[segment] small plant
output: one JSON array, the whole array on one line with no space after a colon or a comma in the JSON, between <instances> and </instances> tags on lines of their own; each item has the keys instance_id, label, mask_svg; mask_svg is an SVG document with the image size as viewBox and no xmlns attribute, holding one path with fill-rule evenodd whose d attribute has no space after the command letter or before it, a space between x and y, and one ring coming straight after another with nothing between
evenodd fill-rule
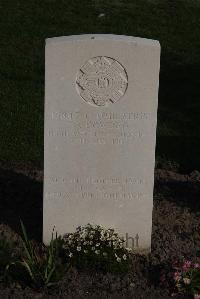
<instances>
[{"instance_id":1,"label":"small plant","mask_svg":"<svg viewBox=\"0 0 200 299\"><path fill-rule=\"evenodd\" d=\"M15 262L14 249L14 244L9 241L3 233L1 233L0 236L0 281L4 281L7 277L8 271L7 271L10 265Z\"/></svg>"},{"instance_id":2,"label":"small plant","mask_svg":"<svg viewBox=\"0 0 200 299\"><path fill-rule=\"evenodd\" d=\"M174 266L173 278L175 283L175 287L177 292L180 293L193 296L196 299L200 299L200 264L198 263L192 263L192 262L188 260L184 260L181 264L177 265Z\"/></svg>"},{"instance_id":3,"label":"small plant","mask_svg":"<svg viewBox=\"0 0 200 299\"><path fill-rule=\"evenodd\" d=\"M47 286L47 287L52 285L59 281L64 274L67 269L66 264L62 264L61 259L59 255L62 247L62 239L56 235L55 240L52 232L52 238L49 246L39 246L41 247L35 245L28 239L26 231L24 226L21 221L21 225L23 234L23 243L25 252L21 264L26 270L32 283L37 287Z\"/></svg>"},{"instance_id":4,"label":"small plant","mask_svg":"<svg viewBox=\"0 0 200 299\"><path fill-rule=\"evenodd\" d=\"M93 225L89 224L82 227L81 226L77 228L75 233L67 234L63 237L64 241L63 248L65 249L67 257L69 257L72 265L73 264L77 267L84 267L95 268L95 269L113 272L125 272L128 270L129 262L129 250L124 247L124 240L118 236L118 234L114 232L114 229L106 229L98 225Z\"/></svg>"}]
</instances>

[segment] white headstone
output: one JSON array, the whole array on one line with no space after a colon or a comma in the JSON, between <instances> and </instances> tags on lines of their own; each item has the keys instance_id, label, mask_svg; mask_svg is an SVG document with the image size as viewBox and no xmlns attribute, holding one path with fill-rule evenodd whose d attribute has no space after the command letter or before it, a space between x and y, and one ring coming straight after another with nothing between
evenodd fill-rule
<instances>
[{"instance_id":1,"label":"white headstone","mask_svg":"<svg viewBox=\"0 0 200 299\"><path fill-rule=\"evenodd\" d=\"M78 36L51 38L46 40L45 116L44 180L44 224L43 239L46 244L50 241L53 228L60 234L75 231L77 226L89 223L102 225L107 228L115 228L118 233L125 238L128 246L140 252L150 251L151 242L154 172L157 111L159 74L160 47L158 41L132 37L112 35L82 35Z\"/></svg>"}]
</instances>

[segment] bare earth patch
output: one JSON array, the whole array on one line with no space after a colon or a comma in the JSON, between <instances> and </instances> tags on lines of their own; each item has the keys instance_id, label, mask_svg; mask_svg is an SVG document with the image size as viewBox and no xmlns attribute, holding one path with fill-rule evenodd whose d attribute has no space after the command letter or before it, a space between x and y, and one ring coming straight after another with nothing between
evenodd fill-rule
<instances>
[{"instance_id":1,"label":"bare earth patch","mask_svg":"<svg viewBox=\"0 0 200 299\"><path fill-rule=\"evenodd\" d=\"M200 205L199 201L200 187L200 173L195 171L188 175L184 175L168 171L156 169L155 174L154 207L153 216L152 243L152 252L148 257L137 255L133 256L131 268L128 274L122 276L89 271L82 271L72 268L59 284L51 289L33 290L27 287L23 289L14 285L9 288L0 283L0 298L94 298L171 298L168 290L159 286L159 279L161 270L166 268L173 260L183 257L197 261L200 260L200 225L199 221L200 213ZM19 237L20 231L19 218L22 219L30 236L36 240L40 241L42 234L42 189L43 171L24 167L15 170L0 168L0 195L1 199L0 204L1 215L0 224L0 232L4 232L10 238L16 242L16 246L20 247L21 242Z\"/></svg>"}]
</instances>

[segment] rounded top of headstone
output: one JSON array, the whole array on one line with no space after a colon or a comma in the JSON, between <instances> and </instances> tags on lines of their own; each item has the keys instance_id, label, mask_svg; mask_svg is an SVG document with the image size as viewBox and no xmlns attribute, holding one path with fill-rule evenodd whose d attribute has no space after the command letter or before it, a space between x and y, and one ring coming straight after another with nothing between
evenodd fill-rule
<instances>
[{"instance_id":1,"label":"rounded top of headstone","mask_svg":"<svg viewBox=\"0 0 200 299\"><path fill-rule=\"evenodd\" d=\"M46 40L46 44L57 42L64 42L83 41L100 41L102 40L116 41L120 42L119 41L145 45L161 47L159 41L150 39L137 37L121 35L107 34L79 34L81 35L62 36L58 37L48 38Z\"/></svg>"}]
</instances>

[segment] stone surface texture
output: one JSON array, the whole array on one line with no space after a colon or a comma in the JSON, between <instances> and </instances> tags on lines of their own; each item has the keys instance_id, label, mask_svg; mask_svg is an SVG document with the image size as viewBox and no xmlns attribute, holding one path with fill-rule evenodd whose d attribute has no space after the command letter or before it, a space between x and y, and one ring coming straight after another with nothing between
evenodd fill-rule
<instances>
[{"instance_id":1,"label":"stone surface texture","mask_svg":"<svg viewBox=\"0 0 200 299\"><path fill-rule=\"evenodd\" d=\"M140 38L112 35L82 35L77 36L51 38L46 40L45 95L44 176L43 237L45 244L50 241L53 228L61 235L68 232L73 232L77 226L89 223L102 225L108 228L115 228L118 233L126 239L126 245L140 252L150 251L151 243L155 152L159 74L160 46L158 41Z\"/></svg>"}]
</instances>

